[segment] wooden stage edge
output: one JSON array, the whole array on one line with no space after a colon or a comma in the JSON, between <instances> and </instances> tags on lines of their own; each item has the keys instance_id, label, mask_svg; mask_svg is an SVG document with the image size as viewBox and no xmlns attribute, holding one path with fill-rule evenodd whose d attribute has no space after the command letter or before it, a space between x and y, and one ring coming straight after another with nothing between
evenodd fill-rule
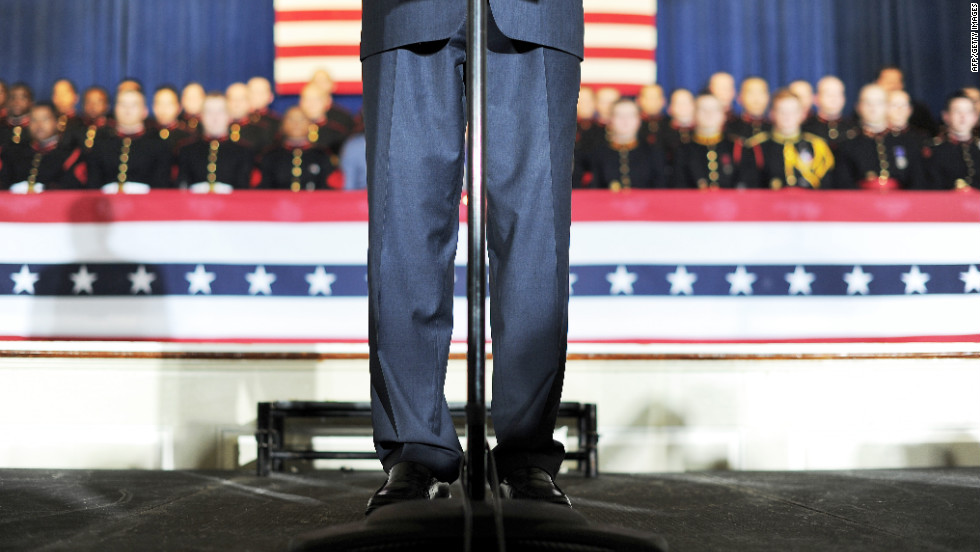
<instances>
[{"instance_id":1,"label":"wooden stage edge","mask_svg":"<svg viewBox=\"0 0 980 552\"><path fill-rule=\"evenodd\" d=\"M862 342L858 343L653 344L607 343L575 343L569 345L567 359L577 361L597 360L602 361L618 360L645 361L674 360L704 360L747 361L760 360L907 359L980 359L980 342ZM309 343L291 344L269 343L185 343L138 341L26 341L0 341L0 358L156 359L167 360L325 361L330 360L368 360L367 343ZM466 359L465 343L453 343L450 353L450 360Z\"/></svg>"}]
</instances>

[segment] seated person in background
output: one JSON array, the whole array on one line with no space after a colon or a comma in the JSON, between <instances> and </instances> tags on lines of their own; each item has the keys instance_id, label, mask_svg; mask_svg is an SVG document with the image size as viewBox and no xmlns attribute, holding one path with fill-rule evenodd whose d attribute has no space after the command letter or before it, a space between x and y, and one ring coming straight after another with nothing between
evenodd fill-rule
<instances>
[{"instance_id":1,"label":"seated person in background","mask_svg":"<svg viewBox=\"0 0 980 552\"><path fill-rule=\"evenodd\" d=\"M640 107L643 120L640 134L642 139L652 144L658 143L662 126L667 126L668 122L663 112L666 104L662 87L658 84L642 86L637 97L637 103Z\"/></svg>"},{"instance_id":2,"label":"seated person in background","mask_svg":"<svg viewBox=\"0 0 980 552\"><path fill-rule=\"evenodd\" d=\"M342 174L335 171L336 166L335 155L311 142L308 133L310 121L299 107L293 107L286 111L281 126L281 142L266 152L261 160L262 188L298 191L303 190L310 191L337 188L342 187Z\"/></svg>"},{"instance_id":3,"label":"seated person in background","mask_svg":"<svg viewBox=\"0 0 980 552\"><path fill-rule=\"evenodd\" d=\"M305 86L300 94L299 105L305 114L311 121L308 131L308 137L310 141L334 154L338 154L344 141L350 134L354 126L354 120L347 111L333 103L331 94L320 84L310 83Z\"/></svg>"},{"instance_id":4,"label":"seated person in background","mask_svg":"<svg viewBox=\"0 0 980 552\"><path fill-rule=\"evenodd\" d=\"M746 139L771 129L771 125L766 118L766 112L769 106L770 97L768 83L760 77L749 77L742 82L737 102L742 106L742 113L739 118L730 120L726 128L727 133Z\"/></svg>"},{"instance_id":5,"label":"seated person in background","mask_svg":"<svg viewBox=\"0 0 980 552\"><path fill-rule=\"evenodd\" d=\"M927 136L935 136L938 131L936 123L928 108L920 102L915 101L911 101L912 109L912 113L909 119L909 124ZM880 69L876 82L876 84L880 86L888 93L899 90L905 90L904 73L898 66L889 65Z\"/></svg>"},{"instance_id":6,"label":"seated person in background","mask_svg":"<svg viewBox=\"0 0 980 552\"><path fill-rule=\"evenodd\" d=\"M180 118L191 132L200 133L201 129L199 128L200 120L200 116L206 94L202 85L196 82L191 82L184 87L181 93L181 110Z\"/></svg>"},{"instance_id":7,"label":"seated person in background","mask_svg":"<svg viewBox=\"0 0 980 552\"><path fill-rule=\"evenodd\" d=\"M58 122L55 106L46 102L41 102L31 107L30 118L30 142L8 145L0 150L0 189L23 193L31 193L55 189L74 189L82 187L86 180L86 169L79 146L61 138L58 128Z\"/></svg>"},{"instance_id":8,"label":"seated person in background","mask_svg":"<svg viewBox=\"0 0 980 552\"><path fill-rule=\"evenodd\" d=\"M837 152L837 167L836 176L837 186L844 189L873 189L877 190L906 189L921 189L926 186L920 147L909 149L908 145L892 136L888 129L886 91L878 85L872 84L862 87L857 107L861 123L861 132L854 137L841 143Z\"/></svg>"},{"instance_id":9,"label":"seated person in background","mask_svg":"<svg viewBox=\"0 0 980 552\"><path fill-rule=\"evenodd\" d=\"M835 160L828 144L818 136L800 131L804 109L798 97L784 88L776 93L772 100L771 117L773 125L772 131L760 133L746 142L746 148L751 148L757 164L758 180L761 184L775 190L787 187L814 189L829 187ZM758 157L761 151L761 165Z\"/></svg>"},{"instance_id":10,"label":"seated person in background","mask_svg":"<svg viewBox=\"0 0 980 552\"><path fill-rule=\"evenodd\" d=\"M178 168L177 187L200 193L227 193L234 189L246 189L251 188L255 156L252 151L240 143L233 142L229 129L231 118L226 97L220 93L211 93L206 96L200 117L202 132L202 138L181 148L178 155Z\"/></svg>"},{"instance_id":11,"label":"seated person in background","mask_svg":"<svg viewBox=\"0 0 980 552\"><path fill-rule=\"evenodd\" d=\"M622 99L613 104L605 143L596 148L592 155L593 180L591 188L607 188L615 192L637 188L661 188L666 187L663 150L659 146L650 144L639 139L639 132L642 122L638 106L632 100Z\"/></svg>"},{"instance_id":12,"label":"seated person in background","mask_svg":"<svg viewBox=\"0 0 980 552\"><path fill-rule=\"evenodd\" d=\"M270 81L262 77L253 77L247 82L251 121L265 130L267 134L275 138L282 120L279 116L269 108L275 98Z\"/></svg>"},{"instance_id":13,"label":"seated person in background","mask_svg":"<svg viewBox=\"0 0 980 552\"><path fill-rule=\"evenodd\" d=\"M67 79L59 79L52 85L52 103L57 110L58 120L58 130L62 135L62 139L80 146L84 142L86 127L77 112L79 97L77 90L73 82Z\"/></svg>"},{"instance_id":14,"label":"seated person in background","mask_svg":"<svg viewBox=\"0 0 980 552\"><path fill-rule=\"evenodd\" d=\"M272 144L274 137L274 130L263 126L252 121L248 86L243 83L233 83L227 87L225 95L227 102L227 110L231 120L229 131L229 138L232 142L237 143L249 149L256 157L263 151Z\"/></svg>"},{"instance_id":15,"label":"seated person in background","mask_svg":"<svg viewBox=\"0 0 980 552\"><path fill-rule=\"evenodd\" d=\"M736 118L734 114L733 106L736 95L735 79L730 73L724 72L716 72L710 76L707 86L708 92L718 98L724 108L726 116L726 123ZM692 106L693 104L693 95L692 97Z\"/></svg>"},{"instance_id":16,"label":"seated person in background","mask_svg":"<svg viewBox=\"0 0 980 552\"><path fill-rule=\"evenodd\" d=\"M810 117L813 113L814 101L814 91L812 86L807 80L795 80L788 85L787 89L798 97L800 102L803 107L804 121Z\"/></svg>"},{"instance_id":17,"label":"seated person in background","mask_svg":"<svg viewBox=\"0 0 980 552\"><path fill-rule=\"evenodd\" d=\"M170 170L172 155L168 145L155 133L147 133L146 123L149 113L144 95L139 91L129 90L118 95L114 111L116 123L115 128L103 127L88 155L89 177L89 186L100 188L107 192L144 193L151 188L165 188L170 186Z\"/></svg>"},{"instance_id":18,"label":"seated person in background","mask_svg":"<svg viewBox=\"0 0 980 552\"><path fill-rule=\"evenodd\" d=\"M181 109L177 91L173 86L165 85L157 88L154 94L152 110L154 116L153 129L161 140L165 141L175 156L182 146L197 138L197 134L188 129L186 125L179 117Z\"/></svg>"},{"instance_id":19,"label":"seated person in background","mask_svg":"<svg viewBox=\"0 0 980 552\"><path fill-rule=\"evenodd\" d=\"M7 116L0 121L0 148L10 144L28 143L30 139L29 128L31 107L34 101L34 92L26 83L19 82L11 85L7 102Z\"/></svg>"},{"instance_id":20,"label":"seated person in background","mask_svg":"<svg viewBox=\"0 0 980 552\"><path fill-rule=\"evenodd\" d=\"M83 108L82 123L84 127L84 132L82 144L86 152L92 149L101 129L113 126L114 122L109 117L110 101L108 91L100 86L91 86L83 94Z\"/></svg>"},{"instance_id":21,"label":"seated person in background","mask_svg":"<svg viewBox=\"0 0 980 552\"><path fill-rule=\"evenodd\" d=\"M893 137L905 142L908 148L916 148L920 149L931 143L932 137L927 135L920 130L909 126L909 119L912 113L912 107L909 95L903 90L896 90L888 93L888 104L887 117L889 130Z\"/></svg>"},{"instance_id":22,"label":"seated person in background","mask_svg":"<svg viewBox=\"0 0 980 552\"><path fill-rule=\"evenodd\" d=\"M980 188L980 178L977 173L980 168L980 142L972 133L980 117L980 113L973 101L963 90L950 96L943 112L943 119L947 130L927 151L927 163L933 187L944 190L955 189Z\"/></svg>"},{"instance_id":23,"label":"seated person in background","mask_svg":"<svg viewBox=\"0 0 980 552\"><path fill-rule=\"evenodd\" d=\"M125 77L117 84L117 97L124 92L133 91L144 93L142 82L138 79L133 77Z\"/></svg>"},{"instance_id":24,"label":"seated person in background","mask_svg":"<svg viewBox=\"0 0 980 552\"><path fill-rule=\"evenodd\" d=\"M0 78L0 119L6 118L7 112L6 104L8 100L9 90L7 83Z\"/></svg>"},{"instance_id":25,"label":"seated person in background","mask_svg":"<svg viewBox=\"0 0 980 552\"><path fill-rule=\"evenodd\" d=\"M976 111L980 114L980 88L976 87L966 87L962 89L963 93L969 97L973 101ZM973 127L973 136L975 137L980 138L980 121Z\"/></svg>"},{"instance_id":26,"label":"seated person in background","mask_svg":"<svg viewBox=\"0 0 980 552\"><path fill-rule=\"evenodd\" d=\"M590 154L605 140L605 129L597 120L595 94L592 88L581 86L577 106L577 123L574 154L573 188L587 187L591 184L592 172Z\"/></svg>"},{"instance_id":27,"label":"seated person in background","mask_svg":"<svg viewBox=\"0 0 980 552\"><path fill-rule=\"evenodd\" d=\"M858 125L854 120L843 116L846 100L844 83L835 76L829 75L823 77L818 81L816 94L814 100L816 112L803 123L802 130L820 137L828 143L832 150L836 151L840 143L846 139L854 138L859 132Z\"/></svg>"},{"instance_id":28,"label":"seated person in background","mask_svg":"<svg viewBox=\"0 0 980 552\"><path fill-rule=\"evenodd\" d=\"M693 94L687 89L680 88L673 91L668 108L670 119L669 123L661 128L661 136L657 143L663 149L665 161L665 174L667 182L671 182L671 171L674 164L677 151L680 146L690 142L694 133L695 123L695 99Z\"/></svg>"},{"instance_id":29,"label":"seated person in background","mask_svg":"<svg viewBox=\"0 0 980 552\"><path fill-rule=\"evenodd\" d=\"M604 87L597 90L596 95L596 105L597 119L601 126L607 126L611 117L612 107L615 103L621 99L621 94L618 89L611 87Z\"/></svg>"},{"instance_id":30,"label":"seated person in background","mask_svg":"<svg viewBox=\"0 0 980 552\"><path fill-rule=\"evenodd\" d=\"M755 187L755 178L752 171L752 163L744 158L742 141L726 136L723 131L726 120L724 108L718 98L705 92L695 99L695 132L691 142L680 145L677 151L673 171L673 186L679 188L709 189Z\"/></svg>"}]
</instances>

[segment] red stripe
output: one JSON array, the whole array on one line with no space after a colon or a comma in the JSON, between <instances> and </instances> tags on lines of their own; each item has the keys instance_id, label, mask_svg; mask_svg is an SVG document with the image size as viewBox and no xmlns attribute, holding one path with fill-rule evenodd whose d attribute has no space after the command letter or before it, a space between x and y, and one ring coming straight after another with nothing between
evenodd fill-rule
<instances>
[{"instance_id":1,"label":"red stripe","mask_svg":"<svg viewBox=\"0 0 980 552\"><path fill-rule=\"evenodd\" d=\"M361 21L362 14L361 10L284 10L275 12L275 22L303 22L326 21Z\"/></svg>"},{"instance_id":2,"label":"red stripe","mask_svg":"<svg viewBox=\"0 0 980 552\"><path fill-rule=\"evenodd\" d=\"M694 222L861 222L888 223L949 222L976 223L980 218L980 193L949 191L921 192L890 192L781 190L710 191L686 190L635 190L618 194L602 190L576 190L572 197L573 220L577 222L633 221ZM156 190L148 195L109 195L88 191L46 191L43 204L28 195L3 194L0 204L0 221L29 223L165 221L172 220L290 222L366 222L368 214L366 192L322 192L295 194L291 192L259 190L223 195L198 195L176 190ZM465 218L466 205L461 205L461 220Z\"/></svg>"},{"instance_id":3,"label":"red stripe","mask_svg":"<svg viewBox=\"0 0 980 552\"><path fill-rule=\"evenodd\" d=\"M655 51L650 49L611 48L585 48L584 53L586 59L595 58L607 59L612 61L618 59L628 59L653 60L655 56Z\"/></svg>"},{"instance_id":4,"label":"red stripe","mask_svg":"<svg viewBox=\"0 0 980 552\"><path fill-rule=\"evenodd\" d=\"M654 26L656 22L656 15L626 14L589 12L585 14L585 23L608 24L639 25L643 25Z\"/></svg>"},{"instance_id":5,"label":"red stripe","mask_svg":"<svg viewBox=\"0 0 980 552\"><path fill-rule=\"evenodd\" d=\"M642 87L642 85L636 84L612 83L608 82L588 81L583 80L582 85L596 89L608 87L615 88L624 96L636 96Z\"/></svg>"},{"instance_id":6,"label":"red stripe","mask_svg":"<svg viewBox=\"0 0 980 552\"><path fill-rule=\"evenodd\" d=\"M68 157L62 167L64 171L69 170L78 160L81 155L80 149L75 149L72 154Z\"/></svg>"},{"instance_id":7,"label":"red stripe","mask_svg":"<svg viewBox=\"0 0 980 552\"><path fill-rule=\"evenodd\" d=\"M303 57L338 56L346 56L359 58L359 44L342 44L340 45L316 45L294 46L280 46L276 47L276 58Z\"/></svg>"}]
</instances>

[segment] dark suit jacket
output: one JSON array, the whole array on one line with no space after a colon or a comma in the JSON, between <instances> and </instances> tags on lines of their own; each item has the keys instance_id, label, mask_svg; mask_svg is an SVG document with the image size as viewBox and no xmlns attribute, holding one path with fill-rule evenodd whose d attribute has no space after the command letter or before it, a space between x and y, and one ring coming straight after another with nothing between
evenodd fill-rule
<instances>
[{"instance_id":1,"label":"dark suit jacket","mask_svg":"<svg viewBox=\"0 0 980 552\"><path fill-rule=\"evenodd\" d=\"M380 52L416 43L443 40L452 36L463 22L467 11L467 2L463 0L364 0L362 10L362 36L360 54L361 59ZM498 27L509 38L541 45L564 51L583 59L583 6L581 0L490 0L491 12Z\"/></svg>"}]
</instances>

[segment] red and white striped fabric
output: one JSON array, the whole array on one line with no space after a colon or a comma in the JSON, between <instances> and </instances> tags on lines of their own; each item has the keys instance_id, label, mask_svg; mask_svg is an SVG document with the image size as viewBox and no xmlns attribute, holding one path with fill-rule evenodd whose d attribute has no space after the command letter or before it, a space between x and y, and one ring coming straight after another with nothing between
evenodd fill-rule
<instances>
[{"instance_id":1,"label":"red and white striped fabric","mask_svg":"<svg viewBox=\"0 0 980 552\"><path fill-rule=\"evenodd\" d=\"M275 0L276 19L274 33L276 49L275 76L278 94L297 94L317 69L327 69L336 82L338 94L361 94L361 69L358 57L361 25L361 0ZM656 0L584 0L586 29L585 36L585 60L583 64L583 84L591 86L614 86L626 94L635 94L642 85L654 82L656 78Z\"/></svg>"}]
</instances>

